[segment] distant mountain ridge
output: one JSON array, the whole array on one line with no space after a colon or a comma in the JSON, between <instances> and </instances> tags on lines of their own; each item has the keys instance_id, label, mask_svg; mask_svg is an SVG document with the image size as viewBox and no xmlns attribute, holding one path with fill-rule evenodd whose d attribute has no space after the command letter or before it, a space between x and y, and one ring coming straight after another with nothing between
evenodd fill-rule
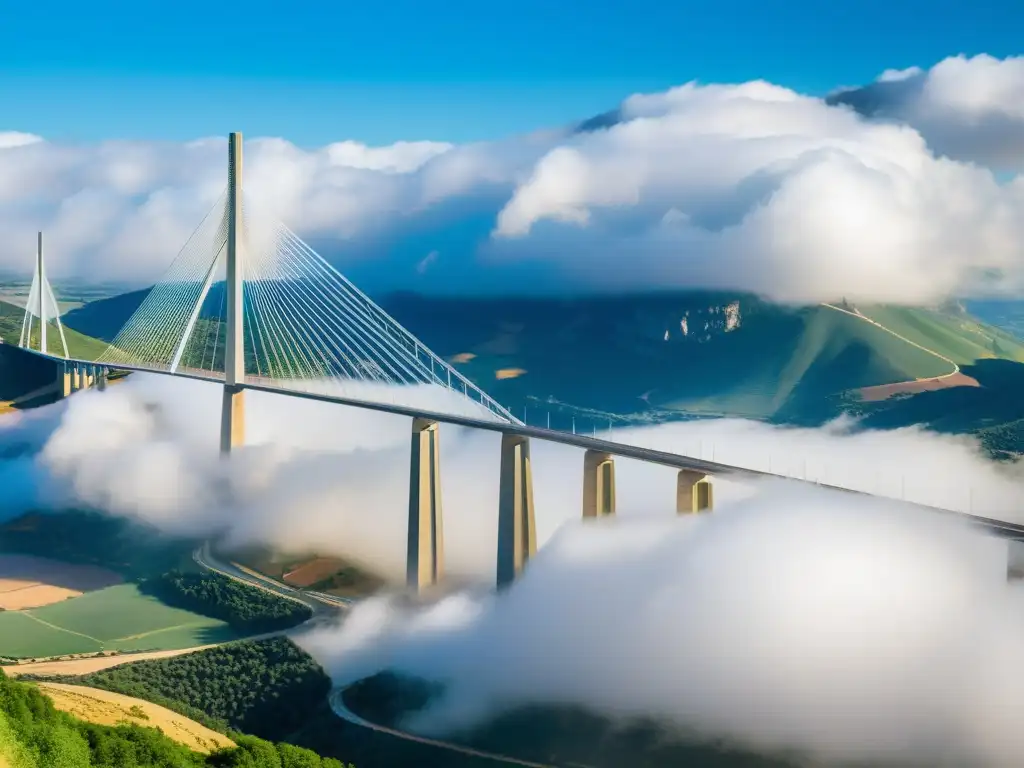
<instances>
[{"instance_id":1,"label":"distant mountain ridge","mask_svg":"<svg viewBox=\"0 0 1024 768\"><path fill-rule=\"evenodd\" d=\"M796 309L770 304L754 296L732 292L668 291L654 293L566 298L465 298L396 293L379 298L381 306L414 334L514 412L537 407L558 411L583 411L620 420L653 421L690 416L737 416L791 423L819 423L856 403L860 391L892 385L904 396L924 389L978 383L968 376L950 379L959 367L994 358L1024 363L1024 344L1012 335L974 319L955 303L934 309L879 306L857 307L845 302ZM148 293L137 291L88 304L65 315L65 324L89 336L111 340ZM884 397L887 391L874 389L871 397Z\"/></svg>"}]
</instances>

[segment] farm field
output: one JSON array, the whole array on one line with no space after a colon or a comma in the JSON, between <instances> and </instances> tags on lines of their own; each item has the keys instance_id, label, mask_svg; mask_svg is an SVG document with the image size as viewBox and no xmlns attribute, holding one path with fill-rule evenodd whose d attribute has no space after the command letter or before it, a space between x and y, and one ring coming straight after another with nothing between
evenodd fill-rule
<instances>
[{"instance_id":1,"label":"farm field","mask_svg":"<svg viewBox=\"0 0 1024 768\"><path fill-rule=\"evenodd\" d=\"M101 725L116 725L126 722L146 727L158 728L170 738L197 752L208 753L219 747L234 747L234 743L225 736L166 708L143 700L104 690L76 685L43 682L39 684L40 689L52 699L56 708L85 721Z\"/></svg>"},{"instance_id":2,"label":"farm field","mask_svg":"<svg viewBox=\"0 0 1024 768\"><path fill-rule=\"evenodd\" d=\"M215 647L216 645L201 646L159 651L153 651L134 653L114 653L110 655L91 655L54 660L34 662L30 661L4 666L2 671L9 677L14 678L25 675L50 676L73 675L86 675L123 665L139 661L169 658Z\"/></svg>"},{"instance_id":3,"label":"farm field","mask_svg":"<svg viewBox=\"0 0 1024 768\"><path fill-rule=\"evenodd\" d=\"M380 590L385 585L382 580L357 568L346 560L334 557L324 557L313 554L302 556L284 556L262 548L255 547L232 552L218 553L221 557L257 575L267 577L301 589L308 589L342 597L356 597L370 595Z\"/></svg>"},{"instance_id":4,"label":"farm field","mask_svg":"<svg viewBox=\"0 0 1024 768\"><path fill-rule=\"evenodd\" d=\"M120 584L37 609L0 612L0 656L35 658L106 650L133 651L177 649L237 639L238 635L224 622L163 604L155 598L142 594L134 584Z\"/></svg>"},{"instance_id":5,"label":"farm field","mask_svg":"<svg viewBox=\"0 0 1024 768\"><path fill-rule=\"evenodd\" d=\"M77 565L29 555L0 553L0 609L9 611L40 607L82 595L83 593L121 583L121 577L106 569L88 565Z\"/></svg>"}]
</instances>

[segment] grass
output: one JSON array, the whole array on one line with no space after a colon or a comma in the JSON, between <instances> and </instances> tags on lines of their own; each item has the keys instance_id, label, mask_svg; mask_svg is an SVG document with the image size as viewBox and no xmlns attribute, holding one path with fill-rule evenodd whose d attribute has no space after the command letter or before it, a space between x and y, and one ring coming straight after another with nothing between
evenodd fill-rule
<instances>
[{"instance_id":1,"label":"grass","mask_svg":"<svg viewBox=\"0 0 1024 768\"><path fill-rule=\"evenodd\" d=\"M41 657L109 650L123 651L168 650L236 639L238 635L224 622L165 605L152 597L142 594L135 584L122 584L82 595L74 599L28 611L0 613L0 656L15 657Z\"/></svg>"},{"instance_id":2,"label":"grass","mask_svg":"<svg viewBox=\"0 0 1024 768\"><path fill-rule=\"evenodd\" d=\"M860 308L863 314L912 341L946 356L962 366L971 364L980 359L998 358L1024 362L1024 343L1007 332L993 326L982 323L968 315L953 314L923 309L912 309L901 307L872 307Z\"/></svg>"},{"instance_id":3,"label":"grass","mask_svg":"<svg viewBox=\"0 0 1024 768\"><path fill-rule=\"evenodd\" d=\"M557 404L571 404L578 411L649 420L652 416L727 415L784 421L822 415L827 399L845 391L951 373L952 365L927 349L960 363L993 356L1024 360L1024 346L1007 334L976 321L962 313L883 307L863 311L907 340L902 339L858 317L821 306L793 309L771 305L751 296L706 292L668 292L660 294L592 297L557 300L523 299L469 299L405 296L385 300L384 307L440 355L455 360L457 368L518 415L525 405L543 419L543 410L558 410ZM499 371L510 368L526 370L523 376L501 379ZM738 306L738 323L729 322L730 314ZM568 418L562 418L552 426L568 428Z\"/></svg>"},{"instance_id":4,"label":"grass","mask_svg":"<svg viewBox=\"0 0 1024 768\"><path fill-rule=\"evenodd\" d=\"M0 768L30 768L36 764L27 748L18 742L13 731L4 714L0 711Z\"/></svg>"},{"instance_id":5,"label":"grass","mask_svg":"<svg viewBox=\"0 0 1024 768\"><path fill-rule=\"evenodd\" d=\"M166 708L147 701L112 692L84 686L42 682L38 686L52 700L58 710L65 711L79 719L100 725L115 726L125 722L158 729L170 738L196 752L208 753L219 747L231 747L236 746L229 738Z\"/></svg>"},{"instance_id":6,"label":"grass","mask_svg":"<svg viewBox=\"0 0 1024 768\"><path fill-rule=\"evenodd\" d=\"M107 349L107 343L83 334L65 326L64 331L70 357L86 360L95 360ZM0 299L0 336L5 344L19 344L24 314L24 309ZM53 323L47 326L47 350L60 354L63 350L58 330ZM38 323L31 333L31 347L35 349L39 347Z\"/></svg>"},{"instance_id":7,"label":"grass","mask_svg":"<svg viewBox=\"0 0 1024 768\"><path fill-rule=\"evenodd\" d=\"M102 643L97 640L92 640L51 627L34 620L28 612L7 611L0 613L0 656L15 658L41 657L102 651Z\"/></svg>"}]
</instances>

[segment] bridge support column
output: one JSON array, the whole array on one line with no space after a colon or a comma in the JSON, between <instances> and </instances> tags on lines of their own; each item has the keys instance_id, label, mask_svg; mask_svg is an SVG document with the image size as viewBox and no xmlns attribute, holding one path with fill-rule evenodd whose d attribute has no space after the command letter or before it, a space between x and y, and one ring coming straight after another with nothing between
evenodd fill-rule
<instances>
[{"instance_id":1,"label":"bridge support column","mask_svg":"<svg viewBox=\"0 0 1024 768\"><path fill-rule=\"evenodd\" d=\"M72 369L72 391L77 391L81 389L81 375L80 366L77 364L73 364Z\"/></svg>"},{"instance_id":2,"label":"bridge support column","mask_svg":"<svg viewBox=\"0 0 1024 768\"><path fill-rule=\"evenodd\" d=\"M68 397L71 393L72 389L72 383L71 374L66 363L59 363L57 369L57 382L60 398Z\"/></svg>"},{"instance_id":3,"label":"bridge support column","mask_svg":"<svg viewBox=\"0 0 1024 768\"><path fill-rule=\"evenodd\" d=\"M497 585L499 589L511 584L529 560L535 555L537 546L529 439L518 435L502 434L501 449L497 564Z\"/></svg>"},{"instance_id":4,"label":"bridge support column","mask_svg":"<svg viewBox=\"0 0 1024 768\"><path fill-rule=\"evenodd\" d=\"M242 386L236 385L225 385L223 390L221 434L221 452L225 454L229 453L236 447L243 445L245 441L244 401L244 390Z\"/></svg>"},{"instance_id":5,"label":"bridge support column","mask_svg":"<svg viewBox=\"0 0 1024 768\"><path fill-rule=\"evenodd\" d=\"M683 469L678 472L677 483L676 509L678 514L686 514L710 511L713 507L713 486L704 473Z\"/></svg>"},{"instance_id":6,"label":"bridge support column","mask_svg":"<svg viewBox=\"0 0 1024 768\"><path fill-rule=\"evenodd\" d=\"M106 368L99 367L97 371L97 389L100 391L105 391L107 387L107 377L108 373Z\"/></svg>"},{"instance_id":7,"label":"bridge support column","mask_svg":"<svg viewBox=\"0 0 1024 768\"><path fill-rule=\"evenodd\" d=\"M616 505L614 461L610 454L603 452L591 450L587 450L584 459L583 518L589 518L610 515L614 515Z\"/></svg>"},{"instance_id":8,"label":"bridge support column","mask_svg":"<svg viewBox=\"0 0 1024 768\"><path fill-rule=\"evenodd\" d=\"M438 423L415 417L412 424L409 497L407 564L407 586L418 592L439 582L443 575L444 560L443 553L443 526Z\"/></svg>"}]
</instances>

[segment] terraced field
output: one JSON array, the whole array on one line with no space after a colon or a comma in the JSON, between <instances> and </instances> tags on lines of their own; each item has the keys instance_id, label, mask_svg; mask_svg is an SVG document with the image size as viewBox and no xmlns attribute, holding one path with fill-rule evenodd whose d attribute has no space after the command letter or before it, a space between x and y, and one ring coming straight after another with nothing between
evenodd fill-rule
<instances>
[{"instance_id":1,"label":"terraced field","mask_svg":"<svg viewBox=\"0 0 1024 768\"><path fill-rule=\"evenodd\" d=\"M168 650L236 639L238 635L224 622L165 605L152 597L142 594L134 584L123 584L92 592L73 599L32 610L0 612L0 657L33 658L112 650L123 651Z\"/></svg>"}]
</instances>

